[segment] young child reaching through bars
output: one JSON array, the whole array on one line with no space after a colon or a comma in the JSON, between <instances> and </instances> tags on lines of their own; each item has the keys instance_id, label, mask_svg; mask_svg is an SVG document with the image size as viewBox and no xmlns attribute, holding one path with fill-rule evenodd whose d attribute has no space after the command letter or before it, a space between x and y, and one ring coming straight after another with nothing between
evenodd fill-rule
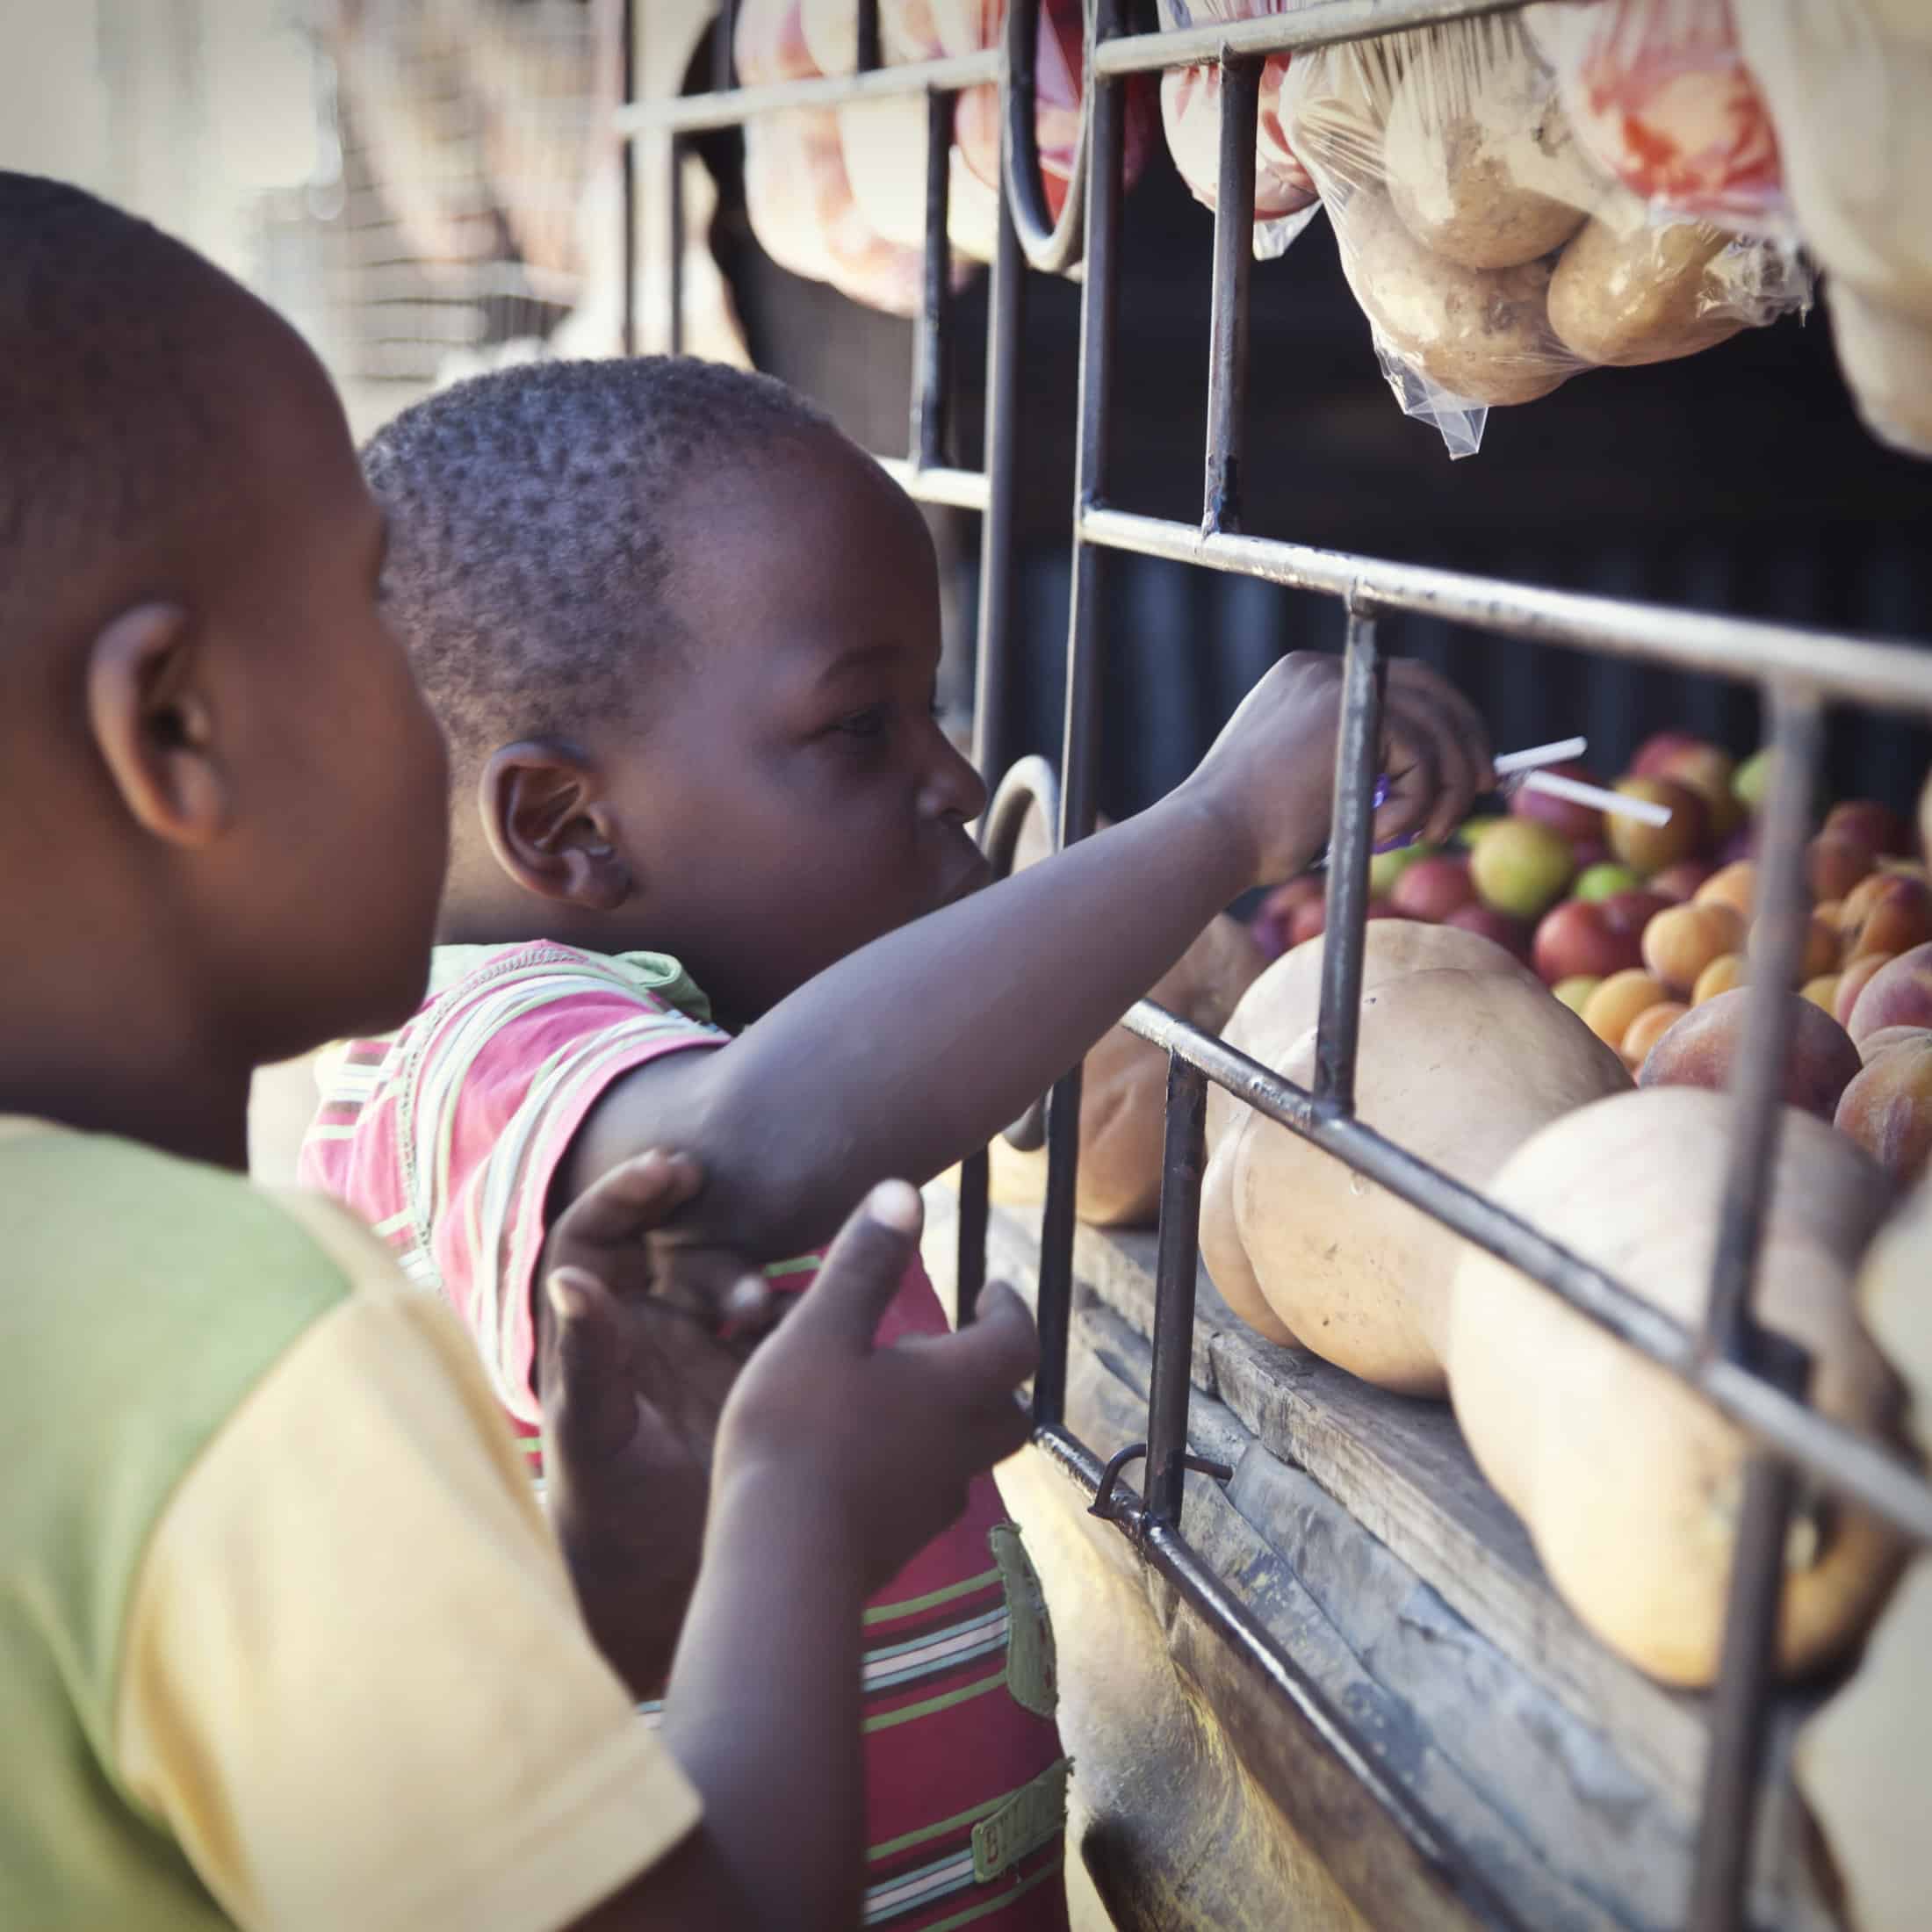
<instances>
[{"instance_id":1,"label":"young child reaching through bars","mask_svg":"<svg viewBox=\"0 0 1932 1932\"><path fill-rule=\"evenodd\" d=\"M533 1438L548 1401L544 1246L556 1216L640 1145L689 1146L708 1182L670 1225L681 1265L703 1280L712 1248L736 1241L785 1288L810 1280L815 1247L880 1175L934 1176L987 1138L1085 1051L1231 898L1302 869L1326 837L1340 678L1331 659L1294 657L1265 677L1192 778L1155 807L994 888L967 829L986 793L931 715L941 636L934 550L910 499L812 407L770 380L686 359L525 367L457 386L397 418L365 452L365 471L391 521L386 602L453 747L452 861L429 1002L395 1036L355 1042L336 1062L304 1155L304 1175L350 1200L466 1319L502 1403ZM867 1610L868 1924L914 1932L973 1922L1003 1932L1064 1924L1058 1868L1064 1774L1054 1733L1050 1640L1036 1585L991 1481L979 1481L963 1520L918 1557ZM1491 774L1474 711L1428 671L1397 665L1388 683L1383 761L1395 782L1377 831L1447 833ZM648 1687L681 1617L696 1538L661 1539L586 1613L639 1688ZM693 1333L680 1499L693 1529L702 1516L704 1417L734 1359ZM888 1317L888 1333L936 1335L945 1317L917 1266ZM552 1470L552 1521L570 1548L575 1501Z\"/></svg>"}]
</instances>

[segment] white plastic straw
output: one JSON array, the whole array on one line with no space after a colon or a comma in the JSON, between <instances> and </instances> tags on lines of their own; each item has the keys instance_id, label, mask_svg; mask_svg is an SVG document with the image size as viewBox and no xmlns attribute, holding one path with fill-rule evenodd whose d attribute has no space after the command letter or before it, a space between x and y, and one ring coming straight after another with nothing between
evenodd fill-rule
<instances>
[{"instance_id":1,"label":"white plastic straw","mask_svg":"<svg viewBox=\"0 0 1932 1932\"><path fill-rule=\"evenodd\" d=\"M1497 756L1492 762L1498 778L1516 774L1529 772L1538 768L1581 757L1587 749L1587 739L1581 736Z\"/></svg>"},{"instance_id":2,"label":"white plastic straw","mask_svg":"<svg viewBox=\"0 0 1932 1932\"><path fill-rule=\"evenodd\" d=\"M1668 824L1673 815L1669 807L1649 801L1639 799L1548 772L1532 770L1521 780L1524 788L1601 809L1606 814L1621 816L1654 825Z\"/></svg>"}]
</instances>

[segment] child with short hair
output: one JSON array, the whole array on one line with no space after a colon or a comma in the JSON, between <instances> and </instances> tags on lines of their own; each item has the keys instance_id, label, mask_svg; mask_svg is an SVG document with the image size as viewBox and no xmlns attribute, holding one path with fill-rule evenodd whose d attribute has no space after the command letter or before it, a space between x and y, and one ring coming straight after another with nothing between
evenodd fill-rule
<instances>
[{"instance_id":1,"label":"child with short hair","mask_svg":"<svg viewBox=\"0 0 1932 1932\"><path fill-rule=\"evenodd\" d=\"M40 1932L242 1928L536 1932L672 1926L850 1928L860 1911L859 1623L862 1597L958 1509L968 1477L1025 1438L1013 1389L1033 1362L1028 1318L1007 1294L984 1341L876 1349L872 1333L917 1237L918 1201L903 1183L880 1188L839 1239L818 1292L740 1377L721 1421L706 1551L660 1735L652 1737L591 1641L469 1342L351 1218L317 1197L271 1199L241 1177L250 1072L344 1030L394 1025L420 1001L445 854L440 737L374 601L384 534L327 378L290 328L186 249L69 186L0 172L0 860L15 925L0 958L0 1402L11 1451L0 1519L0 1923ZM645 1236L699 1191L690 1161L650 1152L617 1164L553 1220L548 1390L559 1472L577 1470L582 1548L638 1539L652 1499L595 1489L601 1458L668 1428L644 1352L679 1313L615 1288L654 1286ZM755 1320L758 1288L717 1302Z\"/></svg>"},{"instance_id":2,"label":"child with short hair","mask_svg":"<svg viewBox=\"0 0 1932 1932\"><path fill-rule=\"evenodd\" d=\"M996 1131L1085 1051L1230 899L1303 869L1326 835L1340 681L1332 659L1293 658L1263 680L1194 776L1160 804L994 888L968 829L986 792L931 714L941 641L934 553L911 500L816 410L769 379L686 359L529 366L460 384L397 417L365 451L365 470L392 522L385 596L453 746L452 864L429 1002L396 1036L352 1043L326 1081L302 1171L355 1205L465 1317L505 1406L534 1438L548 1401L540 1276L553 1218L636 1146L667 1138L699 1151L708 1184L670 1227L694 1280L728 1236L788 1286L811 1280L813 1247L881 1173L931 1179ZM1063 1927L1060 1828L1066 1770L1053 1732L1050 1637L1038 1587L991 1481L979 1481L965 1516L868 1610L869 1925L918 1932L974 1922L992 1932ZM1378 832L1448 831L1490 775L1481 722L1431 674L1398 664L1389 678L1383 756L1393 786ZM602 1634L641 1686L678 1627L693 1544L690 1536L637 1550L629 1617ZM685 1522L702 1515L704 1396L730 1373L694 1334ZM946 1329L932 1286L915 1267L889 1320L921 1337ZM569 1548L573 1503L552 1471L553 1519Z\"/></svg>"}]
</instances>

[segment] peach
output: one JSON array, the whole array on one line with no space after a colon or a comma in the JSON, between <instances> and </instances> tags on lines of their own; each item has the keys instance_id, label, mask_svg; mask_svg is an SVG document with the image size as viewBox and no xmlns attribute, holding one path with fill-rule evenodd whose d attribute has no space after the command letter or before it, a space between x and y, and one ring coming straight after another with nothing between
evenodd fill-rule
<instances>
[{"instance_id":1,"label":"peach","mask_svg":"<svg viewBox=\"0 0 1932 1932\"><path fill-rule=\"evenodd\" d=\"M1613 919L1602 903L1570 898L1553 908L1536 926L1532 955L1534 969L1547 984L1582 975L1598 978L1640 965L1641 958L1640 930Z\"/></svg>"},{"instance_id":2,"label":"peach","mask_svg":"<svg viewBox=\"0 0 1932 1932\"><path fill-rule=\"evenodd\" d=\"M1756 863L1746 858L1724 866L1710 876L1694 895L1694 903L1726 905L1746 919L1751 916L1756 884Z\"/></svg>"},{"instance_id":3,"label":"peach","mask_svg":"<svg viewBox=\"0 0 1932 1932\"><path fill-rule=\"evenodd\" d=\"M1806 849L1806 877L1813 900L1841 899L1875 869L1876 855L1871 847L1845 837L1821 833L1810 840Z\"/></svg>"},{"instance_id":4,"label":"peach","mask_svg":"<svg viewBox=\"0 0 1932 1932\"><path fill-rule=\"evenodd\" d=\"M1918 1027L1895 1026L1880 1029L1866 1035L1856 1042L1863 1063L1868 1064L1876 1057L1898 1042L1932 1029Z\"/></svg>"},{"instance_id":5,"label":"peach","mask_svg":"<svg viewBox=\"0 0 1932 1932\"><path fill-rule=\"evenodd\" d=\"M1715 868L1704 859L1683 860L1659 872L1649 882L1650 890L1678 903L1692 899L1714 874Z\"/></svg>"},{"instance_id":6,"label":"peach","mask_svg":"<svg viewBox=\"0 0 1932 1932\"><path fill-rule=\"evenodd\" d=\"M1475 897L1467 856L1460 854L1431 855L1408 868L1396 881L1388 899L1391 906L1405 916L1436 924Z\"/></svg>"},{"instance_id":7,"label":"peach","mask_svg":"<svg viewBox=\"0 0 1932 1932\"><path fill-rule=\"evenodd\" d=\"M1596 807L1551 795L1525 785L1518 788L1510 798L1510 810L1514 816L1543 824L1570 842L1601 840L1604 833L1604 814ZM1604 780L1580 764L1568 761L1544 768L1552 775L1567 777L1602 788Z\"/></svg>"},{"instance_id":8,"label":"peach","mask_svg":"<svg viewBox=\"0 0 1932 1932\"><path fill-rule=\"evenodd\" d=\"M1851 1014L1858 997L1871 979L1895 955L1887 954L1866 954L1847 965L1840 971L1838 989L1835 997L1834 1017L1849 1030Z\"/></svg>"},{"instance_id":9,"label":"peach","mask_svg":"<svg viewBox=\"0 0 1932 1932\"><path fill-rule=\"evenodd\" d=\"M1865 1149L1899 1182L1913 1181L1932 1161L1932 1031L1891 1029L1898 1035L1881 1051L1872 1054L1842 1093L1835 1115L1835 1125Z\"/></svg>"},{"instance_id":10,"label":"peach","mask_svg":"<svg viewBox=\"0 0 1932 1932\"><path fill-rule=\"evenodd\" d=\"M1640 873L1652 874L1698 854L1708 841L1709 811L1700 793L1673 779L1633 775L1618 781L1614 789L1626 796L1668 807L1672 816L1664 825L1654 825L1620 814L1608 815L1607 837L1615 855Z\"/></svg>"},{"instance_id":11,"label":"peach","mask_svg":"<svg viewBox=\"0 0 1932 1932\"><path fill-rule=\"evenodd\" d=\"M1835 972L1809 979L1800 987L1800 995L1824 1013L1833 1015L1835 1022L1835 998L1840 976Z\"/></svg>"},{"instance_id":12,"label":"peach","mask_svg":"<svg viewBox=\"0 0 1932 1932\"><path fill-rule=\"evenodd\" d=\"M1822 921L1836 934L1840 931L1844 901L1833 899L1818 901L1813 906L1813 916Z\"/></svg>"},{"instance_id":13,"label":"peach","mask_svg":"<svg viewBox=\"0 0 1932 1932\"><path fill-rule=\"evenodd\" d=\"M1913 878L1882 874L1883 883L1873 895L1866 916L1846 929L1845 958L1849 961L1871 952L1890 952L1902 955L1932 939L1932 889ZM1849 901L1845 917L1851 918Z\"/></svg>"},{"instance_id":14,"label":"peach","mask_svg":"<svg viewBox=\"0 0 1932 1932\"><path fill-rule=\"evenodd\" d=\"M1740 988L1694 1006L1654 1045L1639 1074L1639 1085L1688 1085L1723 1091L1729 1084L1734 1063L1744 1039L1751 990ZM1784 1101L1830 1121L1841 1096L1860 1070L1859 1054L1843 1028L1816 1006L1794 993L1785 996L1791 1002L1790 1047L1782 1089Z\"/></svg>"},{"instance_id":15,"label":"peach","mask_svg":"<svg viewBox=\"0 0 1932 1932\"><path fill-rule=\"evenodd\" d=\"M1841 903L1838 921L1841 932L1849 932L1868 919L1878 896L1885 889L1889 875L1881 870L1875 870L1862 880L1848 893Z\"/></svg>"},{"instance_id":16,"label":"peach","mask_svg":"<svg viewBox=\"0 0 1932 1932\"><path fill-rule=\"evenodd\" d=\"M1676 730L1669 730L1650 734L1635 750L1628 768L1631 775L1640 776L1668 776L1668 766L1686 753L1708 751L1716 748L1692 734Z\"/></svg>"},{"instance_id":17,"label":"peach","mask_svg":"<svg viewBox=\"0 0 1932 1932\"><path fill-rule=\"evenodd\" d=\"M1618 1051L1633 1077L1638 1073L1655 1044L1671 1027L1690 1009L1682 1001L1664 1000L1640 1012L1626 1029Z\"/></svg>"},{"instance_id":18,"label":"peach","mask_svg":"<svg viewBox=\"0 0 1932 1932\"><path fill-rule=\"evenodd\" d=\"M1878 861L1878 870L1888 875L1912 878L1932 886L1932 869L1914 860L1881 856Z\"/></svg>"},{"instance_id":19,"label":"peach","mask_svg":"<svg viewBox=\"0 0 1932 1932\"><path fill-rule=\"evenodd\" d=\"M1716 959L1737 950L1744 934L1744 922L1732 908L1717 904L1674 905L1655 914L1644 928L1641 940L1642 961L1647 969L1676 995L1687 995L1708 966Z\"/></svg>"},{"instance_id":20,"label":"peach","mask_svg":"<svg viewBox=\"0 0 1932 1932\"><path fill-rule=\"evenodd\" d=\"M1901 1026L1932 1027L1932 944L1921 944L1896 956L1871 977L1858 995L1847 1029L1856 1042L1883 1028Z\"/></svg>"},{"instance_id":21,"label":"peach","mask_svg":"<svg viewBox=\"0 0 1932 1932\"><path fill-rule=\"evenodd\" d=\"M1474 899L1453 911L1442 923L1481 934L1503 948L1517 958L1527 963L1531 955L1531 930L1525 924Z\"/></svg>"},{"instance_id":22,"label":"peach","mask_svg":"<svg viewBox=\"0 0 1932 1932\"><path fill-rule=\"evenodd\" d=\"M1590 995L1601 982L1598 977L1588 975L1573 975L1559 980L1551 989L1554 997L1580 1016Z\"/></svg>"},{"instance_id":23,"label":"peach","mask_svg":"<svg viewBox=\"0 0 1932 1932\"><path fill-rule=\"evenodd\" d=\"M1629 1027L1641 1012L1669 998L1663 984L1640 968L1618 972L1603 978L1582 1006L1581 1017L1597 1036L1614 1049L1619 1049Z\"/></svg>"},{"instance_id":24,"label":"peach","mask_svg":"<svg viewBox=\"0 0 1932 1932\"><path fill-rule=\"evenodd\" d=\"M1698 977L1692 989L1691 1005L1698 1005L1744 984L1747 978L1747 961L1743 955L1734 952L1726 954L1712 961Z\"/></svg>"},{"instance_id":25,"label":"peach","mask_svg":"<svg viewBox=\"0 0 1932 1932\"><path fill-rule=\"evenodd\" d=\"M1696 744L1680 750L1644 774L1676 781L1695 790L1706 803L1712 835L1720 840L1737 828L1747 814L1733 789L1736 767L1730 755L1713 745Z\"/></svg>"},{"instance_id":26,"label":"peach","mask_svg":"<svg viewBox=\"0 0 1932 1932\"><path fill-rule=\"evenodd\" d=\"M1832 926L1812 913L1807 918L1795 979L1800 984L1836 970L1840 964L1840 936ZM1761 955L1764 941L1764 926L1761 920L1751 926L1747 951L1754 960Z\"/></svg>"},{"instance_id":27,"label":"peach","mask_svg":"<svg viewBox=\"0 0 1932 1932\"><path fill-rule=\"evenodd\" d=\"M1906 856L1913 851L1912 832L1902 816L1883 803L1869 799L1853 799L1834 805L1825 817L1822 836L1843 837L1862 844L1878 856Z\"/></svg>"}]
</instances>

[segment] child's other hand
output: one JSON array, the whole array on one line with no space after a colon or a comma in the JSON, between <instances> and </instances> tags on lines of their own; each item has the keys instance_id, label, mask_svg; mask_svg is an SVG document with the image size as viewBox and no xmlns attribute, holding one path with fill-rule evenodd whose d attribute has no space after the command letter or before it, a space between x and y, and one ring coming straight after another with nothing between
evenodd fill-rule
<instances>
[{"instance_id":1,"label":"child's other hand","mask_svg":"<svg viewBox=\"0 0 1932 1932\"><path fill-rule=\"evenodd\" d=\"M761 1280L741 1270L696 1286L688 1270L674 1288L654 1231L698 1192L702 1179L695 1162L655 1150L616 1167L578 1199L552 1230L546 1249L538 1384L543 1402L550 1512L592 1635L638 1692L652 1692L662 1682L699 1561L711 1440L743 1357L745 1338L767 1323L775 1301Z\"/></svg>"},{"instance_id":2,"label":"child's other hand","mask_svg":"<svg viewBox=\"0 0 1932 1932\"><path fill-rule=\"evenodd\" d=\"M1031 1316L1010 1287L991 1284L980 1297L976 1321L956 1334L909 1337L882 1348L874 1344L877 1325L913 1257L922 1219L920 1198L908 1184L893 1180L878 1186L847 1221L813 1285L742 1373L720 1424L716 1462L717 1507L727 1510L738 1483L784 1482L833 1512L828 1527L862 1568L869 1593L881 1587L964 1509L969 1479L1016 1451L1028 1438L1028 1420L1014 1393L1037 1365L1037 1343Z\"/></svg>"},{"instance_id":3,"label":"child's other hand","mask_svg":"<svg viewBox=\"0 0 1932 1932\"><path fill-rule=\"evenodd\" d=\"M1342 697L1342 660L1326 652L1296 652L1273 666L1249 694L1185 787L1207 804L1252 860L1251 883L1272 885L1306 869L1328 838ZM1474 798L1495 783L1488 732L1476 710L1437 673L1414 661L1395 660L1388 666L1379 768L1389 778L1388 797L1375 817L1378 843L1417 833L1439 842L1467 816Z\"/></svg>"}]
</instances>

